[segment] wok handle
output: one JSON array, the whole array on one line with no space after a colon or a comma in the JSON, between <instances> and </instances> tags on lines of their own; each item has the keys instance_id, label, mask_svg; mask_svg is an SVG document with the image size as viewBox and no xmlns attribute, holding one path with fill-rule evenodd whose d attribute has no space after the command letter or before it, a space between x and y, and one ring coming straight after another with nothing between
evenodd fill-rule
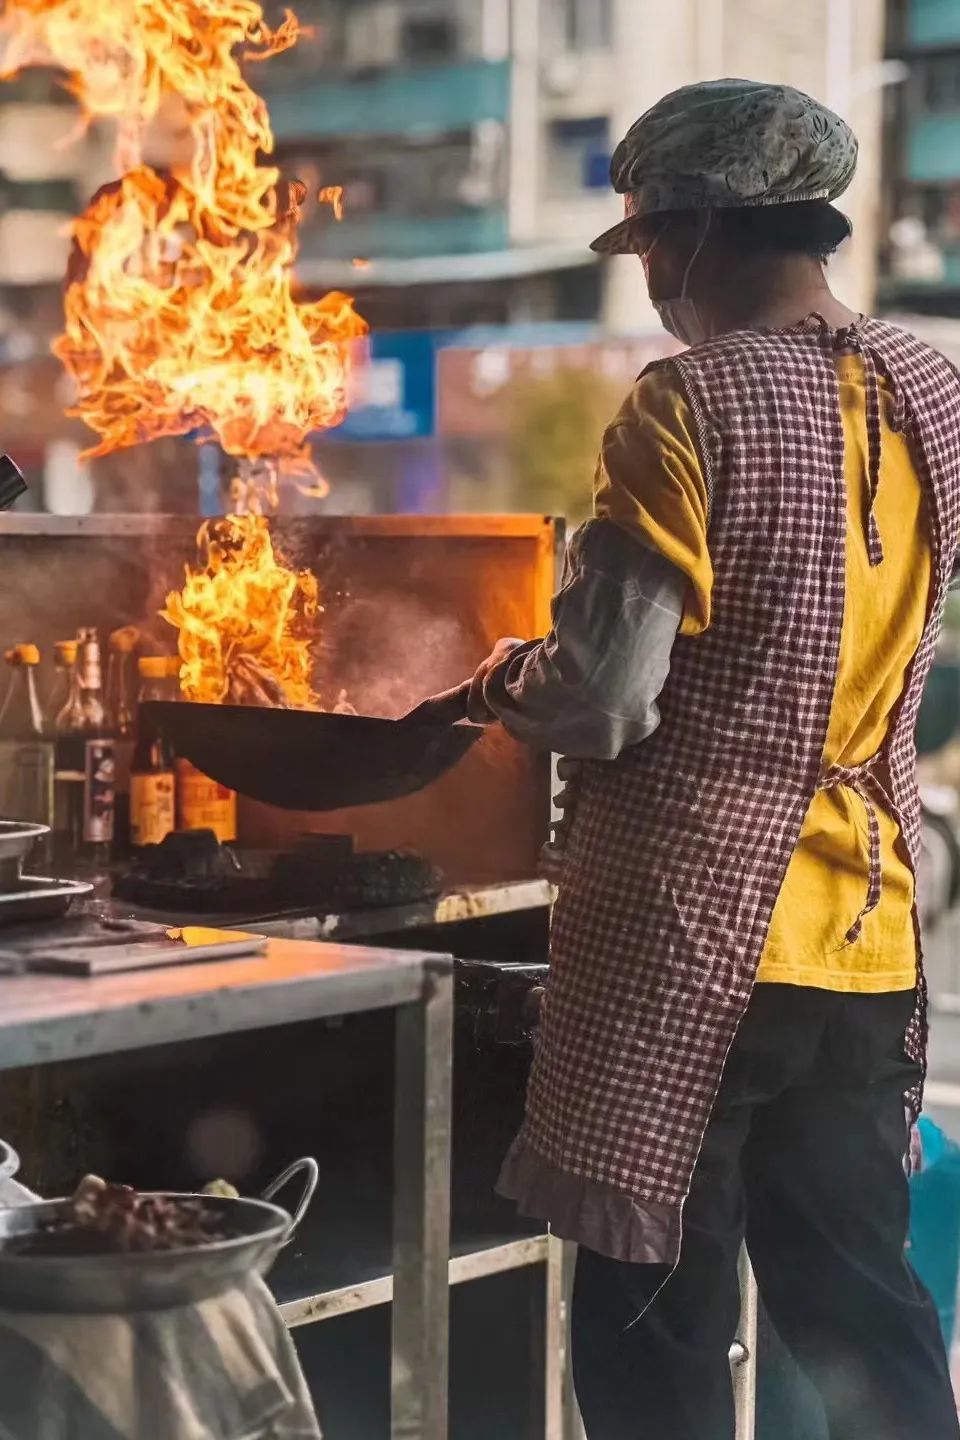
<instances>
[{"instance_id":1,"label":"wok handle","mask_svg":"<svg viewBox=\"0 0 960 1440\"><path fill-rule=\"evenodd\" d=\"M261 1195L262 1200L270 1201L297 1173L304 1172L305 1176L303 1192L292 1216L291 1222L283 1243L287 1244L293 1237L314 1195L319 1179L319 1169L316 1160L311 1157L302 1157L289 1165L285 1170L266 1186Z\"/></svg>"},{"instance_id":2,"label":"wok handle","mask_svg":"<svg viewBox=\"0 0 960 1440\"><path fill-rule=\"evenodd\" d=\"M459 685L426 699L401 718L405 721L454 724L467 718L467 706L472 680L467 680Z\"/></svg>"}]
</instances>

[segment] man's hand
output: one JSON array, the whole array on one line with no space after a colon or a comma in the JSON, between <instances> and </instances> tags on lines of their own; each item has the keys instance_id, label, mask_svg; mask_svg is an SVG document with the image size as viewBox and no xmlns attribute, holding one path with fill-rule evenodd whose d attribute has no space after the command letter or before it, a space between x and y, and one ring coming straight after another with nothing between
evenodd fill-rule
<instances>
[{"instance_id":1,"label":"man's hand","mask_svg":"<svg viewBox=\"0 0 960 1440\"><path fill-rule=\"evenodd\" d=\"M484 696L484 684L489 673L510 656L524 642L514 637L507 637L499 640L490 654L482 663L476 672L471 683L467 707L467 718L474 723L485 725L494 722L497 718L487 705Z\"/></svg>"}]
</instances>

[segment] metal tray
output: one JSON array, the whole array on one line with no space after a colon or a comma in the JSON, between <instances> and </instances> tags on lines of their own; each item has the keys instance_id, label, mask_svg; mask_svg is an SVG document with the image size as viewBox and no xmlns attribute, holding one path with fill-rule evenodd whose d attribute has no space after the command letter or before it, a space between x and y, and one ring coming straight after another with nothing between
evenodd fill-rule
<instances>
[{"instance_id":1,"label":"metal tray","mask_svg":"<svg viewBox=\"0 0 960 1440\"><path fill-rule=\"evenodd\" d=\"M231 1238L194 1247L146 1253L108 1253L74 1256L41 1256L10 1253L3 1243L11 1237L31 1234L69 1213L69 1201L62 1199L0 1209L0 1309L56 1314L135 1313L196 1303L222 1293L254 1274L265 1275L282 1247L291 1239L315 1191L318 1175L316 1161L305 1157L295 1162L266 1188L261 1199L191 1196L220 1218ZM303 1192L293 1215L269 1201L294 1175L302 1172L305 1178Z\"/></svg>"},{"instance_id":2,"label":"metal tray","mask_svg":"<svg viewBox=\"0 0 960 1440\"><path fill-rule=\"evenodd\" d=\"M65 914L75 899L89 895L95 889L91 883L46 877L19 875L8 888L0 886L0 926L57 918Z\"/></svg>"},{"instance_id":3,"label":"metal tray","mask_svg":"<svg viewBox=\"0 0 960 1440\"><path fill-rule=\"evenodd\" d=\"M12 887L19 879L23 864L36 842L49 833L49 827L45 825L4 819L0 821L0 892Z\"/></svg>"}]
</instances>

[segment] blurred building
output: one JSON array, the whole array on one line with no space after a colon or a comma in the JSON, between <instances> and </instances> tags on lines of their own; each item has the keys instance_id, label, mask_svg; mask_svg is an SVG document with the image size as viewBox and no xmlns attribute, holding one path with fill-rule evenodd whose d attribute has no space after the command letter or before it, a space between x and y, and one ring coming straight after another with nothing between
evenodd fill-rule
<instances>
[{"instance_id":1,"label":"blurred building","mask_svg":"<svg viewBox=\"0 0 960 1440\"><path fill-rule=\"evenodd\" d=\"M103 157L97 135L77 136L77 111L55 74L35 69L0 87L0 429L0 447L13 451L30 479L36 481L49 465L54 489L58 466L75 474L74 461L81 429L63 416L70 394L59 366L49 352L50 342L62 324L61 287L69 246L66 227L98 182Z\"/></svg>"},{"instance_id":2,"label":"blurred building","mask_svg":"<svg viewBox=\"0 0 960 1440\"><path fill-rule=\"evenodd\" d=\"M891 97L888 113L886 192L884 217L882 294L886 303L919 314L960 317L960 0L890 0L888 22L888 53L891 63L902 67L904 78Z\"/></svg>"},{"instance_id":3,"label":"blurred building","mask_svg":"<svg viewBox=\"0 0 960 1440\"><path fill-rule=\"evenodd\" d=\"M518 462L510 444L527 422L519 400L528 399L542 427L550 412L595 435L603 409L643 362L669 345L644 295L640 268L632 257L598 261L588 241L622 213L607 179L611 150L632 121L664 92L696 79L735 75L793 83L823 98L849 117L861 138L861 172L842 203L854 219L855 237L833 264L839 289L847 301L867 310L873 304L880 211L881 116L884 90L904 68L884 55L886 0L507 0L292 0L313 34L292 51L255 68L252 79L268 100L282 171L303 181L307 195L298 270L305 292L348 289L373 327L371 354L345 425L321 447L321 466L333 483L332 509L485 508L532 503L530 488L511 496ZM62 415L68 397L48 344L59 325L66 222L110 174L111 135L95 130L64 146L77 117L56 77L38 70L0 88L0 406L4 443L27 467L46 506L179 509L196 504L196 462L177 440L134 448L97 462L93 485L77 481L76 450L85 433ZM183 141L176 112L152 128L145 158L162 167ZM205 506L218 504L215 452L201 452ZM595 384L591 395L567 392L563 367L575 366ZM327 187L343 187L343 218L319 194ZM284 0L264 0L271 18L281 15Z\"/></svg>"},{"instance_id":4,"label":"blurred building","mask_svg":"<svg viewBox=\"0 0 960 1440\"><path fill-rule=\"evenodd\" d=\"M344 185L345 218L338 224L327 206L316 206L306 228L300 271L309 287L354 289L375 327L427 327L601 319L612 329L629 330L653 323L634 262L597 262L586 247L593 235L617 217L619 202L609 194L608 165L613 146L631 122L663 92L693 80L732 74L785 81L814 92L848 115L862 139L862 173L847 199L857 236L838 265L845 294L862 307L871 304L878 230L881 88L891 74L883 65L884 0L671 0L429 0L302 0L299 9L316 24L316 39L262 70L283 164L305 178L314 192L327 183Z\"/></svg>"}]
</instances>

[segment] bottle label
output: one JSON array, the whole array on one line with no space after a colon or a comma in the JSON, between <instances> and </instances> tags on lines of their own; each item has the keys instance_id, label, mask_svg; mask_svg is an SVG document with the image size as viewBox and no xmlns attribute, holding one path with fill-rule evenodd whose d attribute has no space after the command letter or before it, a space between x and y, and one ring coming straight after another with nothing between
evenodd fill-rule
<instances>
[{"instance_id":1,"label":"bottle label","mask_svg":"<svg viewBox=\"0 0 960 1440\"><path fill-rule=\"evenodd\" d=\"M159 844L175 827L175 790L174 777L171 772L132 774L130 780L130 832L131 844L138 847L150 844Z\"/></svg>"},{"instance_id":2,"label":"bottle label","mask_svg":"<svg viewBox=\"0 0 960 1440\"><path fill-rule=\"evenodd\" d=\"M211 829L220 842L234 841L237 835L236 812L236 793L205 776L187 761L177 760L177 794L179 809L179 829Z\"/></svg>"},{"instance_id":3,"label":"bottle label","mask_svg":"<svg viewBox=\"0 0 960 1440\"><path fill-rule=\"evenodd\" d=\"M84 804L84 824L83 837L86 842L95 844L112 842L114 830L115 764L113 741L107 738L98 738L85 741Z\"/></svg>"}]
</instances>

